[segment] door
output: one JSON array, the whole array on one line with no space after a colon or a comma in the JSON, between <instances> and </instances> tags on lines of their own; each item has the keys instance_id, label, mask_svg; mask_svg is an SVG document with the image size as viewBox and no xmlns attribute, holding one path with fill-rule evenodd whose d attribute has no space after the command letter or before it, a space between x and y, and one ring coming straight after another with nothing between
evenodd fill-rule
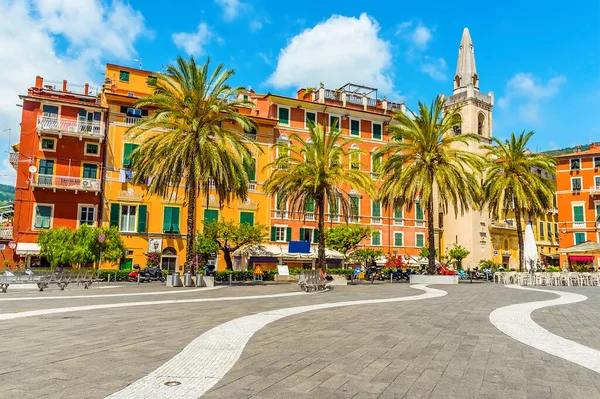
<instances>
[{"instance_id":1,"label":"door","mask_svg":"<svg viewBox=\"0 0 600 399\"><path fill-rule=\"evenodd\" d=\"M52 181L54 165L54 160L41 159L39 163L38 178L38 185L52 186Z\"/></svg>"},{"instance_id":2,"label":"door","mask_svg":"<svg viewBox=\"0 0 600 399\"><path fill-rule=\"evenodd\" d=\"M505 269L509 269L510 261L510 256L508 255L503 255L502 258L502 262L503 266Z\"/></svg>"},{"instance_id":3,"label":"door","mask_svg":"<svg viewBox=\"0 0 600 399\"><path fill-rule=\"evenodd\" d=\"M168 256L163 256L161 262L161 266L162 270L167 270L168 274L171 274L176 271L176 267L177 259L176 257Z\"/></svg>"},{"instance_id":4,"label":"door","mask_svg":"<svg viewBox=\"0 0 600 399\"><path fill-rule=\"evenodd\" d=\"M121 262L119 269L122 270L132 270L133 260L132 258L126 258L125 260Z\"/></svg>"}]
</instances>

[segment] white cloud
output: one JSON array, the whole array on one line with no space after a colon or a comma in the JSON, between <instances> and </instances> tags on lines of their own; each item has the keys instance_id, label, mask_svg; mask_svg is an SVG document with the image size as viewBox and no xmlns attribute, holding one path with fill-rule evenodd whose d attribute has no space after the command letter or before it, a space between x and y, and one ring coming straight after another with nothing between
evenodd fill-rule
<instances>
[{"instance_id":1,"label":"white cloud","mask_svg":"<svg viewBox=\"0 0 600 399\"><path fill-rule=\"evenodd\" d=\"M6 129L11 129L11 143L18 143L20 132L19 124L22 109L14 105L20 102L18 95L23 94L34 84L36 75L52 80L66 79L73 82L97 84L102 80L104 69L102 62L108 58L130 62L136 56L135 41L145 35L152 35L145 26L143 15L124 2L116 0L109 3L98 0L73 2L65 0L40 0L22 1L0 0L0 64L3 70L0 80L0 148L3 155L9 144ZM0 163L0 183L15 184L15 173L4 158Z\"/></svg>"},{"instance_id":2,"label":"white cloud","mask_svg":"<svg viewBox=\"0 0 600 399\"><path fill-rule=\"evenodd\" d=\"M409 40L411 47L409 51L413 51L416 49L421 51L426 49L428 44L431 40L433 36L432 29L425 26L420 22L407 21L398 25L396 32L399 35Z\"/></svg>"},{"instance_id":3,"label":"white cloud","mask_svg":"<svg viewBox=\"0 0 600 399\"><path fill-rule=\"evenodd\" d=\"M270 54L267 55L267 54L263 52L260 52L256 54L258 55L258 56L265 64L270 65L272 64L272 55Z\"/></svg>"},{"instance_id":4,"label":"white cloud","mask_svg":"<svg viewBox=\"0 0 600 399\"><path fill-rule=\"evenodd\" d=\"M200 23L196 32L191 33L183 32L171 34L173 41L177 47L183 50L190 55L200 55L204 54L204 48L210 41L213 37L213 33L208 28L207 23Z\"/></svg>"},{"instance_id":5,"label":"white cloud","mask_svg":"<svg viewBox=\"0 0 600 399\"><path fill-rule=\"evenodd\" d=\"M239 15L242 9L247 6L239 0L214 0L223 10L223 18L227 21L232 21L236 19Z\"/></svg>"},{"instance_id":6,"label":"white cloud","mask_svg":"<svg viewBox=\"0 0 600 399\"><path fill-rule=\"evenodd\" d=\"M338 87L350 81L355 83L377 87L383 92L391 92L393 88L392 77L390 73L392 56L389 43L378 35L379 24L363 12L359 18L335 15L311 28L305 30L291 39L288 44L280 53L275 71L267 81L277 88L307 86L315 86L321 81L328 87Z\"/></svg>"},{"instance_id":7,"label":"white cloud","mask_svg":"<svg viewBox=\"0 0 600 399\"><path fill-rule=\"evenodd\" d=\"M561 87L566 81L565 75L558 75L551 78L546 82L532 73L521 73L516 74L508 81L506 86L505 95L498 100L498 106L501 108L515 107L518 116L522 120L532 124L538 124L541 120L541 106L544 101L553 97L558 93Z\"/></svg>"},{"instance_id":8,"label":"white cloud","mask_svg":"<svg viewBox=\"0 0 600 399\"><path fill-rule=\"evenodd\" d=\"M261 21L255 19L255 20L250 21L249 26L250 30L253 32L255 32L261 29L262 29L263 25Z\"/></svg>"},{"instance_id":9,"label":"white cloud","mask_svg":"<svg viewBox=\"0 0 600 399\"><path fill-rule=\"evenodd\" d=\"M421 71L426 73L436 80L442 81L446 79L447 63L443 58L432 59L428 56L424 57L424 61L421 65Z\"/></svg>"}]
</instances>

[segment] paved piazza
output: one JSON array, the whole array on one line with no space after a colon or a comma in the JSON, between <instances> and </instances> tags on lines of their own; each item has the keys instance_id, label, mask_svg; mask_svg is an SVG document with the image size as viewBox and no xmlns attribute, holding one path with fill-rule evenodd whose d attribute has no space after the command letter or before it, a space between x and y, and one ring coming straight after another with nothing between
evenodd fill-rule
<instances>
[{"instance_id":1,"label":"paved piazza","mask_svg":"<svg viewBox=\"0 0 600 399\"><path fill-rule=\"evenodd\" d=\"M105 289L100 284L89 290L70 286L65 292L50 288L45 292L14 290L0 296L0 330L2 334L0 373L0 398L164 398L169 397L250 398L600 398L600 287L550 287L542 291L512 288L481 282L472 284L420 286L384 283L339 287L325 293L305 294L293 284L170 290L159 284L141 286L120 282L116 288ZM165 381L176 381L180 385L164 386Z\"/></svg>"}]
</instances>

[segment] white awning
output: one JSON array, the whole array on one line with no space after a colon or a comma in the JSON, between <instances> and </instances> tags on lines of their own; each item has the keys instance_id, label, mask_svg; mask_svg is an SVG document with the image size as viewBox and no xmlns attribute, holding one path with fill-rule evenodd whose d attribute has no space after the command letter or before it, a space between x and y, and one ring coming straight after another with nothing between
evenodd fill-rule
<instances>
[{"instance_id":1,"label":"white awning","mask_svg":"<svg viewBox=\"0 0 600 399\"><path fill-rule=\"evenodd\" d=\"M36 243L17 243L16 252L17 255L25 256L30 255L39 255L40 251L40 246Z\"/></svg>"}]
</instances>

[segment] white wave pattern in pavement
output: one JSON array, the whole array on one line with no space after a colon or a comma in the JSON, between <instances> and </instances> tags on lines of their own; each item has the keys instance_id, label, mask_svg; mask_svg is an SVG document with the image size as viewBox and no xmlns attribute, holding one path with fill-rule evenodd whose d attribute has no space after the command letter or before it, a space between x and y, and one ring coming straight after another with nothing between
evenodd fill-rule
<instances>
[{"instance_id":1,"label":"white wave pattern in pavement","mask_svg":"<svg viewBox=\"0 0 600 399\"><path fill-rule=\"evenodd\" d=\"M524 344L579 365L594 371L600 374L600 351L553 334L540 326L532 320L531 313L535 310L551 306L565 305L580 302L587 300L586 296L569 292L537 289L515 286L506 286L512 288L554 294L560 297L553 300L531 302L506 306L494 310L489 317L491 323L503 333Z\"/></svg>"},{"instance_id":2,"label":"white wave pattern in pavement","mask_svg":"<svg viewBox=\"0 0 600 399\"><path fill-rule=\"evenodd\" d=\"M131 302L104 304L79 306L71 307L55 308L0 314L0 321L19 319L23 318L81 311L89 311L105 309L120 308L126 308L142 306L148 306L172 304L198 303L201 302L218 302L244 300L262 299L271 298L286 297L304 295L313 295L302 292L295 292L293 293L288 293L265 295L242 296L236 297L224 297L204 298L156 301Z\"/></svg>"},{"instance_id":3,"label":"white wave pattern in pavement","mask_svg":"<svg viewBox=\"0 0 600 399\"><path fill-rule=\"evenodd\" d=\"M75 299L101 298L120 297L155 295L187 294L189 293L202 292L225 288L223 287L203 287L205 288L187 289L167 291L147 292L129 293L107 294L85 295L73 295L51 296L43 297L45 296L26 297L4 298L0 298L0 302L11 301L25 301L36 300ZM103 287L95 287L95 289L105 288L113 288L110 286Z\"/></svg>"},{"instance_id":4,"label":"white wave pattern in pavement","mask_svg":"<svg viewBox=\"0 0 600 399\"><path fill-rule=\"evenodd\" d=\"M267 324L285 317L310 311L349 306L420 300L445 296L447 292L442 290L426 287L426 285L414 285L410 288L424 290L425 294L403 297L380 299L351 301L301 306L263 312L257 314L241 317L222 324L206 332L193 341L174 357L151 373L108 397L112 399L132 399L153 397L160 398L197 398L201 396L211 388L232 368L239 358L248 342L253 335ZM180 385L166 386L167 382L176 382Z\"/></svg>"}]
</instances>

